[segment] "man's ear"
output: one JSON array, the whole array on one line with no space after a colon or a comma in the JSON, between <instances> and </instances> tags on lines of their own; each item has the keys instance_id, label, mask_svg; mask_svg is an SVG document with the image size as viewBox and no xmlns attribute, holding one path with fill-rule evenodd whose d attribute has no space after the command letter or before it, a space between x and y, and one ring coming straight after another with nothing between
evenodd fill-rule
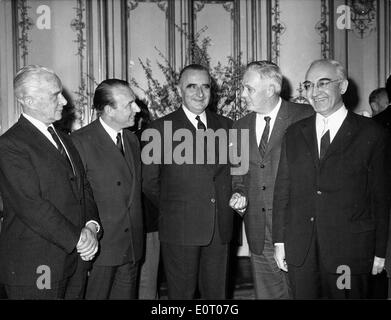
<instances>
[{"instance_id":1,"label":"man's ear","mask_svg":"<svg viewBox=\"0 0 391 320\"><path fill-rule=\"evenodd\" d=\"M17 98L17 101L23 105L30 108L33 106L34 99L30 96L22 96L24 97Z\"/></svg>"},{"instance_id":2,"label":"man's ear","mask_svg":"<svg viewBox=\"0 0 391 320\"><path fill-rule=\"evenodd\" d=\"M108 115L111 115L112 111L113 108L109 105L105 105L103 109L104 113Z\"/></svg>"},{"instance_id":3,"label":"man's ear","mask_svg":"<svg viewBox=\"0 0 391 320\"><path fill-rule=\"evenodd\" d=\"M184 98L182 96L182 92L179 84L175 86L177 87L176 88L178 93L181 98Z\"/></svg>"},{"instance_id":4,"label":"man's ear","mask_svg":"<svg viewBox=\"0 0 391 320\"><path fill-rule=\"evenodd\" d=\"M349 83L347 79L343 80L340 84L340 93L343 94L347 91L348 86L348 82Z\"/></svg>"}]
</instances>

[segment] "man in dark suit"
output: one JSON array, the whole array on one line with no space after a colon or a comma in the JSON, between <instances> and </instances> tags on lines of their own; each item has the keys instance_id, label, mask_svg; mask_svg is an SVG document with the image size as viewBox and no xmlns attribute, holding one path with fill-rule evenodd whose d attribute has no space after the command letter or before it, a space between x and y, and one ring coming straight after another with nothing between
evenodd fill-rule
<instances>
[{"instance_id":1,"label":"man in dark suit","mask_svg":"<svg viewBox=\"0 0 391 320\"><path fill-rule=\"evenodd\" d=\"M384 127L391 133L391 106L386 89L384 88L380 88L375 90L370 94L369 101L371 105L372 110L376 110L375 115L371 118L378 123Z\"/></svg>"},{"instance_id":2,"label":"man in dark suit","mask_svg":"<svg viewBox=\"0 0 391 320\"><path fill-rule=\"evenodd\" d=\"M307 92L307 96L315 111L316 115L298 122L289 127L283 142L274 195L274 203L273 240L275 244L275 255L278 266L283 270L288 272L294 298L318 298L322 297L343 299L367 297L370 273L379 274L384 267L387 237L389 206L389 194L385 151L387 140L386 131L371 120L348 111L343 103L342 96L346 91L348 84L346 72L339 62L332 60L317 60L312 63L306 74L305 88Z\"/></svg>"},{"instance_id":3,"label":"man in dark suit","mask_svg":"<svg viewBox=\"0 0 391 320\"><path fill-rule=\"evenodd\" d=\"M279 269L273 257L274 253L274 246L272 242L272 209L274 187L280 156L282 138L288 126L297 121L313 114L313 109L308 105L291 103L280 98L282 75L278 66L268 61L257 61L249 64L243 76L243 87L242 96L250 113L233 124L235 129L248 129L250 137L249 145L250 155L249 170L244 175L233 175L233 195L230 203L244 218L246 234L249 246L255 293L257 299L285 299L290 298L290 291L286 273ZM247 202L247 207L240 207Z\"/></svg>"},{"instance_id":4,"label":"man in dark suit","mask_svg":"<svg viewBox=\"0 0 391 320\"><path fill-rule=\"evenodd\" d=\"M165 273L168 285L168 298L173 299L190 299L194 298L198 282L201 299L226 299L228 256L228 245L231 239L233 226L233 213L228 204L231 193L231 178L227 161L228 139L219 139L207 142L207 148L197 148L196 136L219 133L227 138L231 123L229 119L215 114L206 109L210 99L210 76L207 68L194 64L186 67L181 71L178 89L184 104L177 110L164 117L153 122L149 128L143 132L143 141L151 133L161 138L163 143L156 143L164 147L157 155L161 159L146 165L148 145L143 148L143 189L146 195L159 210L159 236ZM216 157L206 163L204 151L210 157ZM182 152L177 152L185 147L185 160ZM175 142L171 137L168 131L173 132ZM220 148L225 151L218 152Z\"/></svg>"},{"instance_id":5,"label":"man in dark suit","mask_svg":"<svg viewBox=\"0 0 391 320\"><path fill-rule=\"evenodd\" d=\"M82 260L87 261L91 260L98 249L97 233L100 227L97 209L79 155L69 138L54 129L52 123L61 118L61 111L66 102L62 94L61 80L50 70L40 66L33 65L22 68L17 74L14 80L15 95L22 108L23 112L17 123L0 137L0 190L4 203L4 219L0 239L0 282L4 284L8 299L47 299L70 298L74 299L82 297L87 271Z\"/></svg>"},{"instance_id":6,"label":"man in dark suit","mask_svg":"<svg viewBox=\"0 0 391 320\"><path fill-rule=\"evenodd\" d=\"M101 241L101 249L98 253L89 276L86 293L86 299L136 299L138 264L143 252L143 233L141 199L141 168L139 143L136 135L124 128L133 126L136 113L141 111L135 102L135 95L126 81L115 79L108 79L99 84L95 91L93 106L97 111L99 118L87 126L73 133L72 138L75 145L79 152L99 210L99 214L104 232Z\"/></svg>"}]
</instances>

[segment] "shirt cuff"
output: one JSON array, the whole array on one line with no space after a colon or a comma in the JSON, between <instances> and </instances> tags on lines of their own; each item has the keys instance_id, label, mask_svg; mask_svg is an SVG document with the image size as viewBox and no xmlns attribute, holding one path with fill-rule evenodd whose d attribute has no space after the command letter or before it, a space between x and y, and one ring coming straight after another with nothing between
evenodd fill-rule
<instances>
[{"instance_id":1,"label":"shirt cuff","mask_svg":"<svg viewBox=\"0 0 391 320\"><path fill-rule=\"evenodd\" d=\"M277 246L284 245L284 243L274 243L274 246Z\"/></svg>"},{"instance_id":2,"label":"shirt cuff","mask_svg":"<svg viewBox=\"0 0 391 320\"><path fill-rule=\"evenodd\" d=\"M97 231L96 229L96 233L99 233L100 229L100 227L99 223L98 223L94 220L90 220L84 225L86 226L90 223L91 223L95 224Z\"/></svg>"}]
</instances>

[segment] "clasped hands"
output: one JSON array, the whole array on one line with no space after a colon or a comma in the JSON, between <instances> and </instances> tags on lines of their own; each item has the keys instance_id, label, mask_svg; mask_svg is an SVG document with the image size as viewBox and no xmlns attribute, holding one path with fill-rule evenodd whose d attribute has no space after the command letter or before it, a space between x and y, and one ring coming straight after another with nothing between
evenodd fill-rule
<instances>
[{"instance_id":1,"label":"clasped hands","mask_svg":"<svg viewBox=\"0 0 391 320\"><path fill-rule=\"evenodd\" d=\"M229 202L229 206L236 211L237 211L242 217L247 207L247 198L243 195L237 192L233 194Z\"/></svg>"},{"instance_id":2,"label":"clasped hands","mask_svg":"<svg viewBox=\"0 0 391 320\"><path fill-rule=\"evenodd\" d=\"M97 251L98 251L99 245L97 238L95 225L88 224L88 225L81 230L81 232L79 240L76 246L77 251L79 254L82 260L87 261L89 261L93 259Z\"/></svg>"}]
</instances>

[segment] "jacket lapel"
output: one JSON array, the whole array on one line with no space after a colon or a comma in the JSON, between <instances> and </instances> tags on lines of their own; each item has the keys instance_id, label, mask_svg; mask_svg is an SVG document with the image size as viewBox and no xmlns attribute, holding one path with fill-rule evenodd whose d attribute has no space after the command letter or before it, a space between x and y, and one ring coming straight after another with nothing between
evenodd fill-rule
<instances>
[{"instance_id":1,"label":"jacket lapel","mask_svg":"<svg viewBox=\"0 0 391 320\"><path fill-rule=\"evenodd\" d=\"M288 120L289 116L288 107L285 101L283 100L282 100L280 109L276 117L272 131L268 142L266 148L264 158L266 158L272 149L276 146L278 142L280 142L288 126L289 121Z\"/></svg>"},{"instance_id":2,"label":"jacket lapel","mask_svg":"<svg viewBox=\"0 0 391 320\"><path fill-rule=\"evenodd\" d=\"M317 141L316 134L316 128L315 121L316 117L315 114L309 118L301 124L302 134L303 132L304 137L312 156L315 163L319 165L319 157Z\"/></svg>"},{"instance_id":3,"label":"jacket lapel","mask_svg":"<svg viewBox=\"0 0 391 320\"><path fill-rule=\"evenodd\" d=\"M354 124L354 119L351 112L348 111L348 113L346 117L334 138L327 150L321 162L326 161L329 156L338 153L342 153L350 143L352 138L356 132L357 128Z\"/></svg>"},{"instance_id":4,"label":"jacket lapel","mask_svg":"<svg viewBox=\"0 0 391 320\"><path fill-rule=\"evenodd\" d=\"M128 206L130 206L132 202L135 190L135 187L137 182L133 180L137 179L136 178L136 174L135 161L138 161L135 157L134 153L132 150L134 147L131 143L128 137L128 131L127 133L125 128L123 131L123 137L125 148L125 159L130 172L131 178L133 181L131 184L131 188Z\"/></svg>"},{"instance_id":5,"label":"jacket lapel","mask_svg":"<svg viewBox=\"0 0 391 320\"><path fill-rule=\"evenodd\" d=\"M120 151L114 143L114 142L106 131L103 127L98 119L95 120L96 132L97 133L96 138L97 146L102 149L103 149L104 153L109 154L113 159L114 163L126 165L129 168L127 161ZM130 170L125 170L127 177L125 177L131 181L132 177ZM126 156L126 150L125 154ZM125 148L126 149L126 145Z\"/></svg>"}]
</instances>

